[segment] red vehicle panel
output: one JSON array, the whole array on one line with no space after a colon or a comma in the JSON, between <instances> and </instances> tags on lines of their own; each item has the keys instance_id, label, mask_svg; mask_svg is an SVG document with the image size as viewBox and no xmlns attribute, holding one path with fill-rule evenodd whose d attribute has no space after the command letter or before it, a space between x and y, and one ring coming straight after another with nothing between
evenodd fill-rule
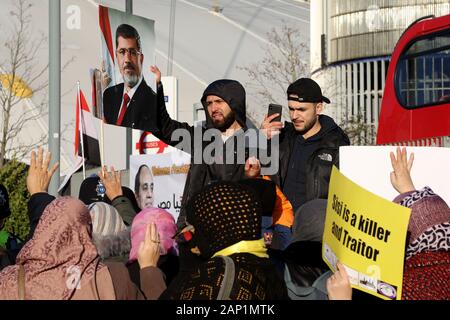
<instances>
[{"instance_id":1,"label":"red vehicle panel","mask_svg":"<svg viewBox=\"0 0 450 320\"><path fill-rule=\"evenodd\" d=\"M392 56L387 75L379 122L377 137L377 144L381 145L385 144L442 145L442 137L450 135L450 14L436 18L429 17L414 23L406 30L398 42ZM423 143L417 143L420 139Z\"/></svg>"}]
</instances>

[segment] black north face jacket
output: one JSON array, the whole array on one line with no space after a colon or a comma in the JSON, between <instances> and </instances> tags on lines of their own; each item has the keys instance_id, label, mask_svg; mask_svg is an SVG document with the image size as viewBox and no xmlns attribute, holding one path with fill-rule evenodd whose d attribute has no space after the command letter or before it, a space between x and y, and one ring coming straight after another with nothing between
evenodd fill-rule
<instances>
[{"instance_id":1,"label":"black north face jacket","mask_svg":"<svg viewBox=\"0 0 450 320\"><path fill-rule=\"evenodd\" d=\"M339 147L350 145L349 139L345 132L335 123L333 119L325 115L320 115L319 120L321 124L322 128L317 137L311 137L316 145L315 150L309 158L307 162L306 175L306 201L320 198L327 199L328 193L329 182L333 165L339 167ZM285 183L297 133L293 124L286 121L285 126L280 135L280 168L277 174L270 178L275 182L284 190Z\"/></svg>"},{"instance_id":2,"label":"black north face jacket","mask_svg":"<svg viewBox=\"0 0 450 320\"><path fill-rule=\"evenodd\" d=\"M246 93L244 88L238 81L223 79L214 82L207 87L202 97L201 101L205 110L206 118L206 125L200 129L202 134L208 129L214 128L212 120L207 112L206 99L208 95L214 95L223 99L230 107L234 111L237 122L242 126L243 131L230 138L225 143L221 142L223 146L224 150L223 156L226 157L226 145L231 143L234 138L234 156L235 162L231 164L206 164L202 156L201 163L194 163L195 155L199 156L203 155L204 150L211 142L207 141L200 144L194 142L194 127L186 123L182 123L171 119L166 109L164 98L163 88L161 84L158 85L158 110L157 123L158 131L152 133L158 138L169 145L180 148L179 141L172 140L172 134L179 129L183 129L190 133L191 141L191 165L188 174L183 194L182 205L177 224L180 228L185 225L186 218L185 207L191 197L199 192L210 183L222 180L227 181L238 181L245 178L245 163L237 163L238 157L237 153L240 147L239 142L236 136L240 134L244 134L247 129L246 124ZM249 154L248 147L244 146L245 155L244 155L246 161Z\"/></svg>"}]
</instances>

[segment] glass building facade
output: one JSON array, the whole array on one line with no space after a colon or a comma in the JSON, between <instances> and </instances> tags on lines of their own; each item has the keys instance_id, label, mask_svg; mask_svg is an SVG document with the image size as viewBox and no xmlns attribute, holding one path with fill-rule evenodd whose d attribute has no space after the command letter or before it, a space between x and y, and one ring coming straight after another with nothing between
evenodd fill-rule
<instances>
[{"instance_id":1,"label":"glass building facade","mask_svg":"<svg viewBox=\"0 0 450 320\"><path fill-rule=\"evenodd\" d=\"M313 0L311 7L311 19L321 18L320 24L311 20L311 39L321 39L321 42L312 40L311 57L312 77L320 83L326 95L332 100L332 104L325 109L325 113L333 117L339 125L352 122L365 126L359 143L364 144L374 143L387 71L391 55L397 42L406 28L417 19L428 15L442 16L450 13L450 1L444 0ZM449 34L433 40L437 49L420 51L424 44L418 43L410 48L411 52L406 53L398 70L397 81L401 81L399 94L406 107L415 107L427 104L432 104L440 99L446 99L449 94L450 67Z\"/></svg>"},{"instance_id":2,"label":"glass building facade","mask_svg":"<svg viewBox=\"0 0 450 320\"><path fill-rule=\"evenodd\" d=\"M450 14L450 2L446 0L369 0L327 0L329 17L329 32L327 36L329 48L327 62L331 63L348 60L378 56L390 55L404 30L414 21L422 17L430 15L440 16Z\"/></svg>"}]
</instances>

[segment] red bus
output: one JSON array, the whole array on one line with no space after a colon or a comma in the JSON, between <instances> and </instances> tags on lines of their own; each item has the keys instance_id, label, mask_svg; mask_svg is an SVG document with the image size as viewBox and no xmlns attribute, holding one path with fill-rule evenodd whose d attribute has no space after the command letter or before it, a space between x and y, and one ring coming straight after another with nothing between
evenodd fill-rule
<instances>
[{"instance_id":1,"label":"red bus","mask_svg":"<svg viewBox=\"0 0 450 320\"><path fill-rule=\"evenodd\" d=\"M378 145L442 146L449 146L450 126L450 14L436 18L432 16L421 18L409 26L400 38L394 50L388 70L379 120L377 139Z\"/></svg>"}]
</instances>

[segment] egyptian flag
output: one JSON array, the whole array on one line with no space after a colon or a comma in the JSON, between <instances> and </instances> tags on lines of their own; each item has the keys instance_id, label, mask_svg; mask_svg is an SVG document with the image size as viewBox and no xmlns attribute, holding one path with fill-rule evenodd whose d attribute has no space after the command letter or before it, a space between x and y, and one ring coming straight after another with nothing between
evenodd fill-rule
<instances>
[{"instance_id":1,"label":"egyptian flag","mask_svg":"<svg viewBox=\"0 0 450 320\"><path fill-rule=\"evenodd\" d=\"M106 72L112 81L108 84L106 88L117 84L115 77L115 63L114 44L110 21L109 16L109 12L108 8L99 5L99 24L102 35L101 37L102 45L102 55L103 59L102 68L105 68L102 71Z\"/></svg>"},{"instance_id":2,"label":"egyptian flag","mask_svg":"<svg viewBox=\"0 0 450 320\"><path fill-rule=\"evenodd\" d=\"M83 158L89 163L100 166L101 165L100 156L99 144L97 132L94 126L94 119L91 113L83 93L80 89L77 95L76 110L76 117L75 140L74 146L75 148L75 155L81 156ZM80 143L83 143L84 151L84 157L83 154L83 149ZM80 141L81 134L83 140Z\"/></svg>"}]
</instances>

